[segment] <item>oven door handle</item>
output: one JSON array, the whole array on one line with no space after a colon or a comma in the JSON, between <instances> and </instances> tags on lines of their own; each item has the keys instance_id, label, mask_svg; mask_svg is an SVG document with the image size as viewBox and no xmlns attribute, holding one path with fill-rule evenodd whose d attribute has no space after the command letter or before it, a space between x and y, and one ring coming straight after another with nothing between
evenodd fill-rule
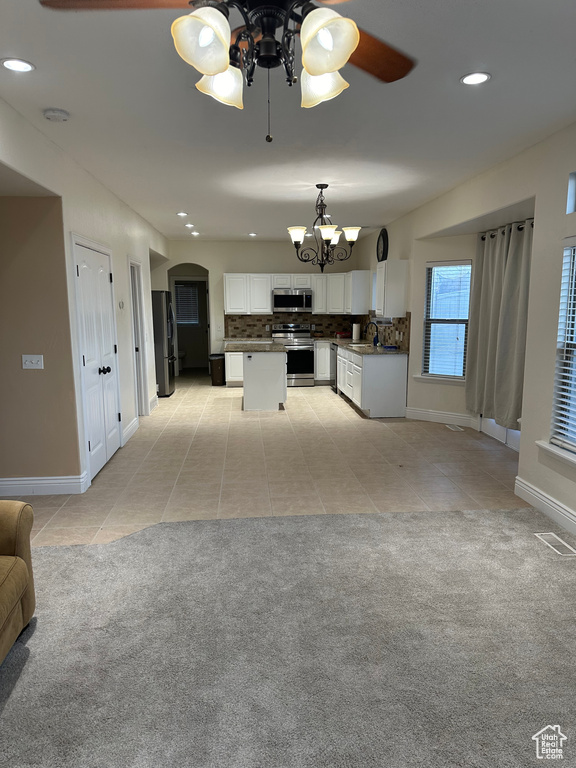
<instances>
[{"instance_id":1,"label":"oven door handle","mask_svg":"<svg viewBox=\"0 0 576 768\"><path fill-rule=\"evenodd\" d=\"M297 346L290 346L286 345L285 348L287 352L290 351L314 351L314 347L313 345L309 346L303 346L305 345Z\"/></svg>"}]
</instances>

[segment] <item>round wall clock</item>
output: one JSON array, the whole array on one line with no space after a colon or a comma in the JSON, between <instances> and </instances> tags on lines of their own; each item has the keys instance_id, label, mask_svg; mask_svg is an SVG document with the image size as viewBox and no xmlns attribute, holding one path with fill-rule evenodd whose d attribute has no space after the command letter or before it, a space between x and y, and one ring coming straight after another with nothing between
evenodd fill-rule
<instances>
[{"instance_id":1,"label":"round wall clock","mask_svg":"<svg viewBox=\"0 0 576 768\"><path fill-rule=\"evenodd\" d=\"M384 227L380 232L378 237L377 244L377 259L379 263L387 259L388 254L389 240L387 231Z\"/></svg>"}]
</instances>

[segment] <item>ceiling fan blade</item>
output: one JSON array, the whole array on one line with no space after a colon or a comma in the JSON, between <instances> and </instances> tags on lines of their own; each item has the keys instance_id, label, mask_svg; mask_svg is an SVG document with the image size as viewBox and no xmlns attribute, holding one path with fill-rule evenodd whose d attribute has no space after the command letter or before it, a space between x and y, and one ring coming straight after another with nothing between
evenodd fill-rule
<instances>
[{"instance_id":1,"label":"ceiling fan blade","mask_svg":"<svg viewBox=\"0 0 576 768\"><path fill-rule=\"evenodd\" d=\"M383 81L389 83L399 80L406 76L414 66L416 62L404 54L363 30L360 30L360 42L357 48L351 56L349 62L366 72Z\"/></svg>"},{"instance_id":2,"label":"ceiling fan blade","mask_svg":"<svg viewBox=\"0 0 576 768\"><path fill-rule=\"evenodd\" d=\"M176 9L189 10L190 6L187 0L39 0L40 4L45 7L60 10L71 10L75 11L90 10L111 10L152 9Z\"/></svg>"}]
</instances>

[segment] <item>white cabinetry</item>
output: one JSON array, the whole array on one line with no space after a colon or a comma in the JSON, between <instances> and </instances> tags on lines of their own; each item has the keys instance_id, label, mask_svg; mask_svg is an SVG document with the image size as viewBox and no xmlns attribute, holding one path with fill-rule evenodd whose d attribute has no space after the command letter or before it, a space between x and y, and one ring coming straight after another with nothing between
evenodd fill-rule
<instances>
[{"instance_id":1,"label":"white cabinetry","mask_svg":"<svg viewBox=\"0 0 576 768\"><path fill-rule=\"evenodd\" d=\"M272 314L271 275L267 274L251 274L249 277L249 292L250 314Z\"/></svg>"},{"instance_id":2,"label":"white cabinetry","mask_svg":"<svg viewBox=\"0 0 576 768\"><path fill-rule=\"evenodd\" d=\"M311 283L312 275L308 274L292 274L292 281L291 288L311 288Z\"/></svg>"},{"instance_id":3,"label":"white cabinetry","mask_svg":"<svg viewBox=\"0 0 576 768\"><path fill-rule=\"evenodd\" d=\"M336 274L329 274L327 277L327 314L345 314L345 286L346 276L343 272Z\"/></svg>"},{"instance_id":4,"label":"white cabinetry","mask_svg":"<svg viewBox=\"0 0 576 768\"><path fill-rule=\"evenodd\" d=\"M291 274L272 274L272 288L291 288L291 278L292 278Z\"/></svg>"},{"instance_id":5,"label":"white cabinetry","mask_svg":"<svg viewBox=\"0 0 576 768\"><path fill-rule=\"evenodd\" d=\"M271 274L272 282L272 288L311 288L311 283L312 275L308 274Z\"/></svg>"},{"instance_id":6,"label":"white cabinetry","mask_svg":"<svg viewBox=\"0 0 576 768\"><path fill-rule=\"evenodd\" d=\"M285 402L287 398L286 352L259 352L245 352L243 356L244 386L243 410L254 411L279 411L280 404Z\"/></svg>"},{"instance_id":7,"label":"white cabinetry","mask_svg":"<svg viewBox=\"0 0 576 768\"><path fill-rule=\"evenodd\" d=\"M250 314L249 291L249 276L246 274L237 274L224 274L224 305L226 314Z\"/></svg>"},{"instance_id":8,"label":"white cabinetry","mask_svg":"<svg viewBox=\"0 0 576 768\"><path fill-rule=\"evenodd\" d=\"M311 275L311 283L313 307L313 314L327 314L327 275Z\"/></svg>"},{"instance_id":9,"label":"white cabinetry","mask_svg":"<svg viewBox=\"0 0 576 768\"><path fill-rule=\"evenodd\" d=\"M389 260L378 263L376 277L376 303L375 310L376 316L387 317L406 317L406 294L408 261L403 260Z\"/></svg>"},{"instance_id":10,"label":"white cabinetry","mask_svg":"<svg viewBox=\"0 0 576 768\"><path fill-rule=\"evenodd\" d=\"M337 388L372 418L405 417L406 400L407 355L400 354L394 355L358 355L343 349L338 351L337 370Z\"/></svg>"},{"instance_id":11,"label":"white cabinetry","mask_svg":"<svg viewBox=\"0 0 576 768\"><path fill-rule=\"evenodd\" d=\"M225 352L225 374L227 386L241 385L243 381L243 352Z\"/></svg>"},{"instance_id":12,"label":"white cabinetry","mask_svg":"<svg viewBox=\"0 0 576 768\"><path fill-rule=\"evenodd\" d=\"M367 270L355 270L348 273L331 274L327 276L327 314L368 314L370 307L370 277L371 273Z\"/></svg>"},{"instance_id":13,"label":"white cabinetry","mask_svg":"<svg viewBox=\"0 0 576 768\"><path fill-rule=\"evenodd\" d=\"M316 341L315 344L315 373L314 378L318 381L330 381L330 352L331 342Z\"/></svg>"}]
</instances>

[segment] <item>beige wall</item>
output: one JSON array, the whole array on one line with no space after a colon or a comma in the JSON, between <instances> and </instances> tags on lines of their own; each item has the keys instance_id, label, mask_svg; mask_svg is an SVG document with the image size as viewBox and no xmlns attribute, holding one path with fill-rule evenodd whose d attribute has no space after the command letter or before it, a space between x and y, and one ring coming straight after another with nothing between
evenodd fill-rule
<instances>
[{"instance_id":1,"label":"beige wall","mask_svg":"<svg viewBox=\"0 0 576 768\"><path fill-rule=\"evenodd\" d=\"M0 381L0 418L2 438L0 442L0 477L77 476L80 472L80 463L72 352L64 254L61 199L52 197L36 198L5 198L0 198L0 357L2 361ZM44 354L44 370L22 370L22 354Z\"/></svg>"},{"instance_id":2,"label":"beige wall","mask_svg":"<svg viewBox=\"0 0 576 768\"><path fill-rule=\"evenodd\" d=\"M169 261L151 272L152 289L168 290L168 270L180 264L193 263L206 268L209 273L209 304L211 353L223 352L224 310L223 273L319 273L319 268L304 264L297 259L294 248L287 236L286 242L209 242L171 241L169 245ZM354 254L349 260L329 269L335 272L341 272L359 268Z\"/></svg>"},{"instance_id":3,"label":"beige wall","mask_svg":"<svg viewBox=\"0 0 576 768\"><path fill-rule=\"evenodd\" d=\"M434 240L430 236L445 229L466 223L535 196L535 219L532 261L519 476L523 482L545 498L556 500L564 507L576 511L576 465L563 462L537 448L536 441L549 439L552 407L555 352L563 245L563 238L576 235L576 214L565 215L569 173L576 170L576 128L575 124L405 216L387 226L390 238L390 258L402 258L411 260L411 285L410 308L413 314L411 374L418 370L421 346L417 328L421 325L425 261L445 253L458 257L473 257L473 238L463 237ZM457 402L456 387L418 383L410 377L408 407L435 410L457 410L450 402ZM364 240L358 249L362 268L375 264L375 235Z\"/></svg>"},{"instance_id":4,"label":"beige wall","mask_svg":"<svg viewBox=\"0 0 576 768\"><path fill-rule=\"evenodd\" d=\"M81 402L80 358L76 314L75 275L72 240L72 232L108 247L112 251L119 354L118 359L123 428L134 424L137 416L130 303L129 261L133 260L142 265L143 291L145 307L145 342L149 398L154 399L156 391L151 313L149 254L151 249L162 255L167 252L167 242L163 236L36 129L7 104L0 99L0 162L62 198L62 231L63 247L60 266L66 284L69 310L69 327L74 373L74 384L80 449L81 471L88 469ZM28 279L40 283L39 279L31 272ZM30 476L26 470L19 470L19 476ZM38 476L50 475L52 472L41 472Z\"/></svg>"}]
</instances>

